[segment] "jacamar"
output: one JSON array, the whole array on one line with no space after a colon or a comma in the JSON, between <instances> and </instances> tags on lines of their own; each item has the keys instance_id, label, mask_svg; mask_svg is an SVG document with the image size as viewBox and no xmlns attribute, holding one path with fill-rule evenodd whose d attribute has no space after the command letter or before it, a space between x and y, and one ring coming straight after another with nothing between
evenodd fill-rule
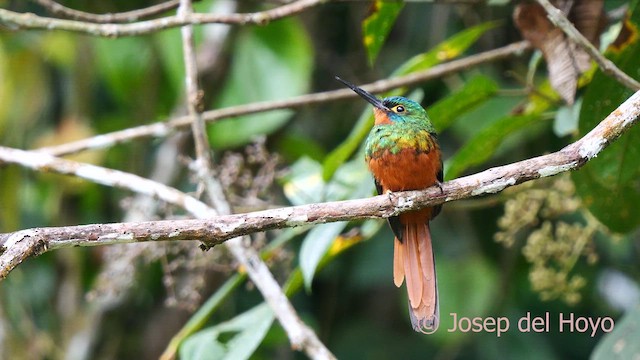
<instances>
[{"instance_id":1,"label":"jacamar","mask_svg":"<svg viewBox=\"0 0 640 360\"><path fill-rule=\"evenodd\" d=\"M336 78L374 106L375 123L366 140L365 149L365 160L374 177L375 184L378 194L399 191L424 189L443 182L443 170L440 150L435 129L423 107L413 100L397 96L380 99L364 90L337 77ZM393 271L394 282L397 287L401 286L405 277L409 301L409 311L413 330L424 333L432 333L437 329L439 322L439 305L435 263L429 226L429 221L440 213L441 205L408 212L387 219L395 236Z\"/></svg>"}]
</instances>

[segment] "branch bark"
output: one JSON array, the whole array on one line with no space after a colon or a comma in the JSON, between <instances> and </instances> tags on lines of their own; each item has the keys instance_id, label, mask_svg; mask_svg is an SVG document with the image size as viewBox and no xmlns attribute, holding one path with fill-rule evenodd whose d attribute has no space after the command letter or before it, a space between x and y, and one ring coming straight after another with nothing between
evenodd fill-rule
<instances>
[{"instance_id":1,"label":"branch bark","mask_svg":"<svg viewBox=\"0 0 640 360\"><path fill-rule=\"evenodd\" d=\"M300 319L284 292L267 266L253 248L244 244L242 237L236 237L225 243L230 252L246 270L248 275L256 286L284 329L293 348L304 351L311 359L335 359L334 355L328 350L313 331ZM195 146L196 159L192 166L197 176L198 184L203 187L209 203L214 205L215 209L222 215L227 215L231 213L231 207L214 172L209 141L207 136L205 124L200 109L201 92L198 87L198 74L193 29L193 25L185 25L181 30L185 67L186 92L188 113L191 120L191 128ZM191 0L180 0L178 15L186 19L193 14Z\"/></svg>"},{"instance_id":2,"label":"branch bark","mask_svg":"<svg viewBox=\"0 0 640 360\"><path fill-rule=\"evenodd\" d=\"M380 80L360 87L372 93L380 93L400 87L418 84L482 64L499 60L523 53L531 47L530 42L522 41L502 47L435 66L427 70L387 80ZM139 126L117 131L59 145L41 148L37 150L57 156L61 156L92 149L106 148L142 137L164 137L176 130L185 128L191 125L190 116L183 116L169 121ZM297 108L310 105L357 97L355 93L347 88L305 95L283 100L259 102L202 112L203 121L212 122L231 117L288 108Z\"/></svg>"},{"instance_id":3,"label":"branch bark","mask_svg":"<svg viewBox=\"0 0 640 360\"><path fill-rule=\"evenodd\" d=\"M32 0L45 8L50 12L54 14L59 15L76 20L98 23L110 23L133 22L143 18L154 16L173 9L177 8L179 4L180 0L172 0L145 8L120 13L96 14L76 10L62 5L52 0Z\"/></svg>"},{"instance_id":4,"label":"branch bark","mask_svg":"<svg viewBox=\"0 0 640 360\"><path fill-rule=\"evenodd\" d=\"M640 115L640 91L635 93L585 136L557 152L486 170L476 174L456 179L442 184L441 188L434 187L421 191L411 191L388 194L362 199L304 205L240 214L217 216L204 220L163 221L139 223L104 224L51 228L40 228L24 230L12 233L0 234L0 279L5 278L16 266L29 257L54 249L73 246L90 246L141 241L151 241L196 239L215 245L234 237L272 229L331 222L394 216L406 211L418 209L460 199L499 192L508 187L527 181L579 168L599 153L635 123ZM69 173L65 164L70 161L32 152L0 147L0 160L40 170ZM50 161L41 161L39 167L34 167L30 158L35 157L46 157Z\"/></svg>"},{"instance_id":5,"label":"branch bark","mask_svg":"<svg viewBox=\"0 0 640 360\"><path fill-rule=\"evenodd\" d=\"M0 8L0 24L16 29L61 30L112 38L128 36L138 36L157 32L161 30L179 27L186 25L195 25L216 23L246 25L248 24L265 25L269 22L299 13L328 1L329 0L300 0L262 12L248 13L220 14L194 13L187 17L177 15L127 24L98 24L90 22L43 17L30 13L20 13Z\"/></svg>"},{"instance_id":6,"label":"branch bark","mask_svg":"<svg viewBox=\"0 0 640 360\"><path fill-rule=\"evenodd\" d=\"M195 48L193 25L182 26L181 31L185 72L185 84L188 114L190 121L192 135L194 139L196 159L194 165L197 175L199 183L209 185L205 187L208 193L212 187L208 182L213 178L212 161L210 151L210 146L206 132L205 122L204 122L201 111L201 93L198 86L198 75ZM190 0L180 0L180 6L178 12L179 17L187 18L193 14L192 4Z\"/></svg>"}]
</instances>

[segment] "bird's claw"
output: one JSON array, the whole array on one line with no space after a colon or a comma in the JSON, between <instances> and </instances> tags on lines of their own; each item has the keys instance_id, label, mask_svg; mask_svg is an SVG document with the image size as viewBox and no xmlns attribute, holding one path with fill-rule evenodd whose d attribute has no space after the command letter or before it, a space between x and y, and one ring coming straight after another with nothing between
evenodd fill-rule
<instances>
[{"instance_id":1,"label":"bird's claw","mask_svg":"<svg viewBox=\"0 0 640 360\"><path fill-rule=\"evenodd\" d=\"M443 183L437 180L436 181L435 185L440 189L441 194L444 194L443 186L442 188Z\"/></svg>"},{"instance_id":2,"label":"bird's claw","mask_svg":"<svg viewBox=\"0 0 640 360\"><path fill-rule=\"evenodd\" d=\"M395 203L395 199L397 198L392 191L387 189L386 191L385 189L385 193L388 197L390 202L393 204Z\"/></svg>"}]
</instances>

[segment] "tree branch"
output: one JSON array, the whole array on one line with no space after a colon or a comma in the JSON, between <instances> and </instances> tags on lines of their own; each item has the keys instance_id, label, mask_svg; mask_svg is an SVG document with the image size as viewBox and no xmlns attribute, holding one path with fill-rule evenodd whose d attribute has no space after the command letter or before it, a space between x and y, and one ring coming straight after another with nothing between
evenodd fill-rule
<instances>
[{"instance_id":1,"label":"tree branch","mask_svg":"<svg viewBox=\"0 0 640 360\"><path fill-rule=\"evenodd\" d=\"M76 176L99 184L127 189L137 193L152 196L185 209L195 217L201 219L216 218L217 212L198 200L171 187L125 172L103 168L98 166L57 158L34 151L25 151L0 146L0 161L19 164L24 167L43 172L53 172ZM94 228L95 232L81 226L83 233L76 233L71 238L56 236L50 239L47 228L20 231L16 233L0 235L0 279L4 279L9 272L29 257L38 255L46 251L71 246L90 246L83 241L89 239L96 245L123 243L142 241L142 232L129 232L114 224L100 224ZM332 358L331 354L319 341L313 332L298 320L290 320L298 317L290 315L291 311L284 309L290 303L283 301L280 297L276 297L274 313L283 314L285 319L294 331L291 341L293 347L322 358ZM237 246L229 246L235 256L252 268L247 271L258 279L268 279L269 270L254 252L239 250ZM198 239L194 234L172 226L170 220L160 227L177 240ZM159 240L169 240L163 236L159 237L151 227L144 231L149 235L144 241ZM265 299L273 298L274 287L260 284ZM209 241L205 238L201 240L214 245L221 241ZM59 236L65 233L65 228L60 228ZM228 236L225 240L246 234ZM108 234L102 232L98 229L104 229ZM120 223L126 227L128 223Z\"/></svg>"},{"instance_id":2,"label":"tree branch","mask_svg":"<svg viewBox=\"0 0 640 360\"><path fill-rule=\"evenodd\" d=\"M187 104L189 122L191 126L191 132L194 139L196 159L192 164L192 169L196 172L198 184L203 184L206 195L209 195L209 203L213 205L219 213L226 214L230 213L230 207L225 198L220 184L215 180L211 154L211 149L207 135L205 122L202 116L201 110L202 106L201 102L202 94L198 86L198 73L195 49L195 44L193 30L193 26L188 25L181 28L181 32L183 47L183 55L185 66L185 85ZM186 19L193 14L191 0L181 0L178 15Z\"/></svg>"},{"instance_id":3,"label":"tree branch","mask_svg":"<svg viewBox=\"0 0 640 360\"><path fill-rule=\"evenodd\" d=\"M535 0L546 10L549 20L564 32L566 36L587 52L590 56L599 66L602 71L615 79L628 88L634 91L640 90L640 83L622 71L611 61L602 55L594 45L580 33L560 10L554 6L547 0Z\"/></svg>"},{"instance_id":4,"label":"tree branch","mask_svg":"<svg viewBox=\"0 0 640 360\"><path fill-rule=\"evenodd\" d=\"M178 15L127 24L98 24L73 20L58 19L38 16L31 13L19 13L4 9L0 9L0 23L12 28L49 30L62 30L86 34L95 36L110 37L138 36L157 32L163 30L188 25L195 25L217 23L245 25L249 24L264 25L272 21L296 14L330 0L298 0L298 1L265 11L252 13L218 14L194 13L187 17L183 17Z\"/></svg>"},{"instance_id":5,"label":"tree branch","mask_svg":"<svg viewBox=\"0 0 640 360\"><path fill-rule=\"evenodd\" d=\"M154 16L176 8L179 6L179 0L172 0L145 8L120 13L96 14L76 10L62 5L52 0L32 0L45 8L50 12L54 14L59 15L76 20L98 23L114 23L133 22L143 18Z\"/></svg>"},{"instance_id":6,"label":"tree branch","mask_svg":"<svg viewBox=\"0 0 640 360\"><path fill-rule=\"evenodd\" d=\"M198 239L214 246L230 238L266 230L312 224L380 217L395 216L403 212L470 197L499 192L508 187L527 181L579 168L605 148L635 123L640 115L640 91L634 94L582 138L557 152L486 170L476 174L456 179L422 191L411 191L388 194L362 199L304 205L240 214L218 216L203 220L164 221L139 223L104 224L50 228L37 228L0 235L0 279L5 278L13 268L29 257L53 249L72 246L88 246L145 241ZM39 170L45 170L69 174L68 167L72 162L33 152L0 147L0 160ZM46 158L34 167L32 157ZM86 171L80 171L76 176L81 176Z\"/></svg>"},{"instance_id":7,"label":"tree branch","mask_svg":"<svg viewBox=\"0 0 640 360\"><path fill-rule=\"evenodd\" d=\"M244 244L242 237L237 237L225 243L230 252L246 270L248 275L259 290L266 302L272 310L285 331L293 348L304 351L311 359L336 359L331 353L305 323L301 321L286 295L267 266L253 248ZM181 28L185 67L186 93L188 113L191 120L191 128L195 146L196 160L192 165L197 175L198 184L203 185L205 193L208 197L208 202L212 204L221 215L230 215L231 208L226 198L221 185L216 177L213 168L210 146L200 108L201 93L198 87L198 72L196 59L194 38L192 25L188 25ZM178 15L186 19L193 14L191 0L181 0Z\"/></svg>"},{"instance_id":8,"label":"tree branch","mask_svg":"<svg viewBox=\"0 0 640 360\"><path fill-rule=\"evenodd\" d=\"M366 90L373 93L379 93L400 87L418 84L482 64L499 60L522 53L530 48L530 42L522 41L502 47L435 66L427 70L387 80L381 80L361 86ZM37 150L57 156L67 155L91 149L106 148L138 138L151 136L158 137L163 137L177 129L182 129L192 125L189 116L184 116L169 121L143 125L54 146L41 148ZM287 108L295 108L332 101L357 97L355 93L347 89L335 90L299 96L284 100L258 102L254 103L207 111L201 114L205 122L213 122L225 118Z\"/></svg>"},{"instance_id":9,"label":"tree branch","mask_svg":"<svg viewBox=\"0 0 640 360\"><path fill-rule=\"evenodd\" d=\"M196 159L196 168L198 175L198 181L204 182L213 175L209 141L207 137L205 125L200 109L202 107L201 102L201 93L198 86L198 74L195 51L193 28L190 24L181 28L181 32L183 48L183 55L185 71L185 86L189 121L191 126L191 132L194 139ZM180 4L177 15L183 18L187 18L193 14L192 4L190 0L180 0Z\"/></svg>"}]
</instances>

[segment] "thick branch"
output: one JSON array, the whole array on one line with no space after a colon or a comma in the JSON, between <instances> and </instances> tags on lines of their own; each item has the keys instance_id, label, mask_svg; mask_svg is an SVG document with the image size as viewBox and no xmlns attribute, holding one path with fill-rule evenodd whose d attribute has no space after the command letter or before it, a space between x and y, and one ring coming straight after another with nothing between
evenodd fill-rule
<instances>
[{"instance_id":1,"label":"thick branch","mask_svg":"<svg viewBox=\"0 0 640 360\"><path fill-rule=\"evenodd\" d=\"M519 54L530 48L529 42L522 41L457 60L435 66L427 70L387 80L382 80L361 86L366 90L373 93L385 92L400 87L414 85L455 73L477 65L495 61ZM165 122L161 122L131 128L59 145L38 149L52 155L61 156L86 150L109 147L141 137L153 136L158 137L166 136L175 129L182 129L191 125L190 116L184 116ZM284 100L258 102L249 104L202 112L203 119L208 122L212 122L225 118L268 111L289 108L296 108L309 105L350 98L358 96L354 92L347 89L336 90L304 95Z\"/></svg>"},{"instance_id":2,"label":"thick branch","mask_svg":"<svg viewBox=\"0 0 640 360\"><path fill-rule=\"evenodd\" d=\"M197 239L214 244L222 242L207 238L206 233L192 233L197 227L197 220L191 220L196 222L196 227L190 228L180 221L172 225L170 220L159 226L165 235L158 236L154 226L134 232L126 230L129 223L79 226L80 232L70 233L64 228L57 228L60 232L53 234L48 233L49 228L26 230L11 234L0 235L0 279L5 278L11 270L29 257L34 256L46 251L63 247L78 246L90 246L83 241L89 239L94 245L135 242L139 241L180 240ZM194 198L168 186L125 172L53 157L43 153L0 147L0 161L15 163L41 172L53 172L75 176L108 186L118 187L155 197L183 208L199 219L215 218L216 212L205 204ZM296 331L291 339L292 346L316 354L321 358L333 358L330 353L317 338L314 333L294 316L288 316L286 320ZM259 278L264 279L270 275L267 267L253 251L244 251L236 246L229 246L235 257L241 258L247 267L252 266L250 274L258 274ZM293 308L282 310L283 306L291 305L280 297L273 312L277 314L290 314ZM266 288L265 299L272 295L274 287L260 287L262 291ZM233 234L224 240L237 237ZM274 286L280 289L273 279ZM199 239L200 235L204 235L204 239Z\"/></svg>"},{"instance_id":3,"label":"thick branch","mask_svg":"<svg viewBox=\"0 0 640 360\"><path fill-rule=\"evenodd\" d=\"M42 17L31 13L23 14L0 8L0 23L12 28L36 29L45 30L62 30L86 34L95 36L112 37L136 36L154 33L161 30L183 26L216 23L247 25L251 24L264 25L272 21L296 14L320 4L328 0L300 0L295 2L262 12L249 13L221 14L194 13L187 17L177 15L156 19L127 24L97 24L89 22Z\"/></svg>"},{"instance_id":4,"label":"thick branch","mask_svg":"<svg viewBox=\"0 0 640 360\"><path fill-rule=\"evenodd\" d=\"M441 188L434 187L421 191L401 192L362 199L305 205L241 214L219 216L204 220L164 221L157 222L75 226L59 228L43 228L26 230L0 235L0 278L6 277L11 270L28 257L51 249L73 246L87 246L140 241L147 241L197 239L214 245L234 237L266 230L312 224L368 218L396 216L400 213L446 202L480 195L499 192L508 187L533 179L550 176L578 168L595 156L637 121L640 114L640 91L634 94L591 131L579 140L554 153L486 170L476 174L460 178L444 183ZM19 157L34 153L0 147L0 160L20 164ZM59 172L56 167L48 170Z\"/></svg>"}]
</instances>

